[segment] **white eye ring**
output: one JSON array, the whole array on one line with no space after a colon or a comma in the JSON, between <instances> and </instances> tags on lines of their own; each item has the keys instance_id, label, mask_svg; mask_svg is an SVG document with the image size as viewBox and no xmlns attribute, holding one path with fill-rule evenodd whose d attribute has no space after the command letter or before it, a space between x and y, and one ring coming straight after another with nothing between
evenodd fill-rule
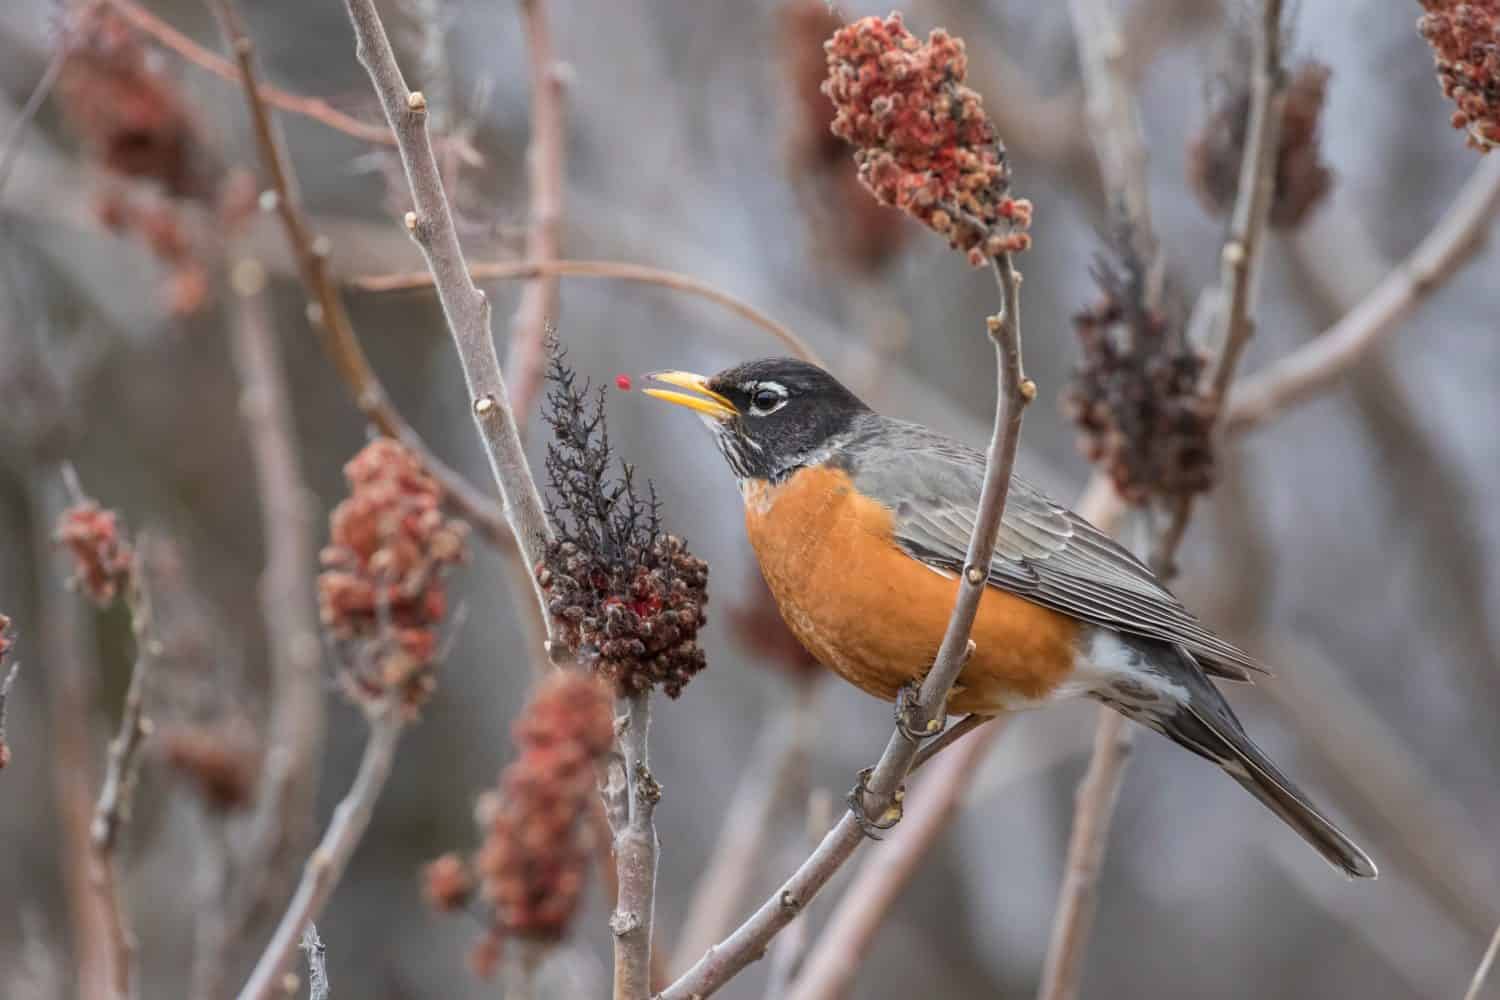
<instances>
[{"instance_id":1,"label":"white eye ring","mask_svg":"<svg viewBox=\"0 0 1500 1000\"><path fill-rule=\"evenodd\" d=\"M741 387L750 398L749 414L755 416L768 416L781 408L788 402L788 393L784 386L775 382L750 382ZM774 397L774 401L768 403L762 400L763 396Z\"/></svg>"}]
</instances>

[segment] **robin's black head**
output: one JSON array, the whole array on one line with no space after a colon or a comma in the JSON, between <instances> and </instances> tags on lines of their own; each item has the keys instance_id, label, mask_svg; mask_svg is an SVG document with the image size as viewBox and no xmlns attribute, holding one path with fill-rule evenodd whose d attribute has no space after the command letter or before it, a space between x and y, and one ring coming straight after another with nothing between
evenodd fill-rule
<instances>
[{"instance_id":1,"label":"robin's black head","mask_svg":"<svg viewBox=\"0 0 1500 1000\"><path fill-rule=\"evenodd\" d=\"M744 363L708 377L681 371L654 372L649 378L687 391L647 388L646 394L695 410L714 434L720 449L738 478L778 480L800 466L816 463L839 436L846 433L857 418L870 411L866 405L827 372L811 363L789 358L772 358Z\"/></svg>"}]
</instances>

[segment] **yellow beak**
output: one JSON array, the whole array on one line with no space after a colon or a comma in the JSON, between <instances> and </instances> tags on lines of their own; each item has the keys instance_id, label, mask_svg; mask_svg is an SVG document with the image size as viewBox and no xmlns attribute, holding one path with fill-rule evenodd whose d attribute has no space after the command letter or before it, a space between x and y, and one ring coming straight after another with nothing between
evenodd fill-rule
<instances>
[{"instance_id":1,"label":"yellow beak","mask_svg":"<svg viewBox=\"0 0 1500 1000\"><path fill-rule=\"evenodd\" d=\"M708 377L694 373L681 371L660 371L647 374L651 380L686 389L688 392L651 388L642 389L645 394L702 413L720 420L728 420L737 416L737 411L729 399L707 387Z\"/></svg>"}]
</instances>

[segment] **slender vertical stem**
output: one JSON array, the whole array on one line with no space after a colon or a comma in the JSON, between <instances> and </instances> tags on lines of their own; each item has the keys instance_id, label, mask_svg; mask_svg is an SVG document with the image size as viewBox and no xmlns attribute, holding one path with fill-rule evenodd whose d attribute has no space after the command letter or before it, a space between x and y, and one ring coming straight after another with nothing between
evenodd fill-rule
<instances>
[{"instance_id":1,"label":"slender vertical stem","mask_svg":"<svg viewBox=\"0 0 1500 1000\"><path fill-rule=\"evenodd\" d=\"M614 936L614 1000L648 1000L652 995L651 969L655 889L658 860L658 842L653 816L662 791L649 769L650 692L642 692L623 699L618 741L624 769L626 799L624 823L614 833L618 887L616 906L609 923Z\"/></svg>"},{"instance_id":2,"label":"slender vertical stem","mask_svg":"<svg viewBox=\"0 0 1500 1000\"><path fill-rule=\"evenodd\" d=\"M335 810L324 836L306 863L298 888L247 982L238 995L239 1000L268 1000L278 992L283 976L291 964L306 927L317 920L339 882L348 863L368 827L375 806L390 773L403 725L399 706L387 703L381 706L370 718L370 731L355 780Z\"/></svg>"}]
</instances>

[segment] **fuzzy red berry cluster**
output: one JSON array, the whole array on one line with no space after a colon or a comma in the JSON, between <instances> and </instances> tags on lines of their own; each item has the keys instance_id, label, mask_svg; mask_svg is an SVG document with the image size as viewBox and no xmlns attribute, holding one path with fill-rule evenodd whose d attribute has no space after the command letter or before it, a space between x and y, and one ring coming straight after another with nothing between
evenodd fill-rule
<instances>
[{"instance_id":1,"label":"fuzzy red berry cluster","mask_svg":"<svg viewBox=\"0 0 1500 1000\"><path fill-rule=\"evenodd\" d=\"M1453 127L1466 130L1470 146L1486 152L1500 144L1500 0L1421 0L1425 13L1418 21L1419 32L1433 48L1436 71L1444 93L1457 106L1452 118Z\"/></svg>"},{"instance_id":2,"label":"fuzzy red berry cluster","mask_svg":"<svg viewBox=\"0 0 1500 1000\"><path fill-rule=\"evenodd\" d=\"M389 439L376 439L359 452L343 469L352 492L330 516L331 544L322 551L319 587L321 621L342 647L346 668L340 675L348 693L358 701L378 700L395 691L408 710L418 709L432 689L439 629L447 614L446 571L465 560L468 526L444 515L442 489L407 448Z\"/></svg>"},{"instance_id":3,"label":"fuzzy red berry cluster","mask_svg":"<svg viewBox=\"0 0 1500 1000\"><path fill-rule=\"evenodd\" d=\"M476 897L488 909L487 932L473 954L473 965L482 976L492 973L507 938L549 943L562 939L581 901L592 844L588 815L596 793L595 765L609 753L614 738L613 713L607 688L588 674L564 669L547 677L512 729L519 756L501 775L498 791L485 797L478 812L485 840L470 862L455 854L447 854L428 865L424 872L425 894L431 905L442 910L458 909Z\"/></svg>"},{"instance_id":4,"label":"fuzzy red berry cluster","mask_svg":"<svg viewBox=\"0 0 1500 1000\"><path fill-rule=\"evenodd\" d=\"M1031 202L1011 197L1006 154L976 92L965 86L966 60L963 42L936 28L923 43L908 31L897 13L885 18L867 17L839 29L825 45L829 75L822 88L837 109L831 129L854 146L860 178L881 202L896 206L947 238L952 246L965 251L977 267L1000 253L1022 251L1030 247Z\"/></svg>"},{"instance_id":5,"label":"fuzzy red berry cluster","mask_svg":"<svg viewBox=\"0 0 1500 1000\"><path fill-rule=\"evenodd\" d=\"M686 683L705 667L705 656L696 639L706 617L708 565L690 553L682 539L664 532L654 491L639 496L630 466L621 464L617 473L605 423L603 393L581 388L554 344L547 374L550 387L543 412L554 433L547 453L548 515L556 531L535 571L559 640L584 663L626 695L659 687L671 697L678 697Z\"/></svg>"},{"instance_id":6,"label":"fuzzy red berry cluster","mask_svg":"<svg viewBox=\"0 0 1500 1000\"><path fill-rule=\"evenodd\" d=\"M1217 408L1200 386L1206 360L1187 343L1180 326L1144 305L1142 270L1127 252L1123 274L1103 262L1096 271L1102 293L1098 303L1073 318L1083 355L1064 397L1065 410L1079 428L1081 451L1108 475L1119 494L1130 503L1142 504L1152 499L1187 496L1206 491L1213 485L1215 462L1212 431Z\"/></svg>"},{"instance_id":7,"label":"fuzzy red berry cluster","mask_svg":"<svg viewBox=\"0 0 1500 1000\"><path fill-rule=\"evenodd\" d=\"M60 515L53 538L68 550L73 559L73 572L68 582L70 587L82 593L100 607L111 604L128 581L132 566L133 550L115 512L101 507L92 499L83 499L68 508Z\"/></svg>"}]
</instances>

